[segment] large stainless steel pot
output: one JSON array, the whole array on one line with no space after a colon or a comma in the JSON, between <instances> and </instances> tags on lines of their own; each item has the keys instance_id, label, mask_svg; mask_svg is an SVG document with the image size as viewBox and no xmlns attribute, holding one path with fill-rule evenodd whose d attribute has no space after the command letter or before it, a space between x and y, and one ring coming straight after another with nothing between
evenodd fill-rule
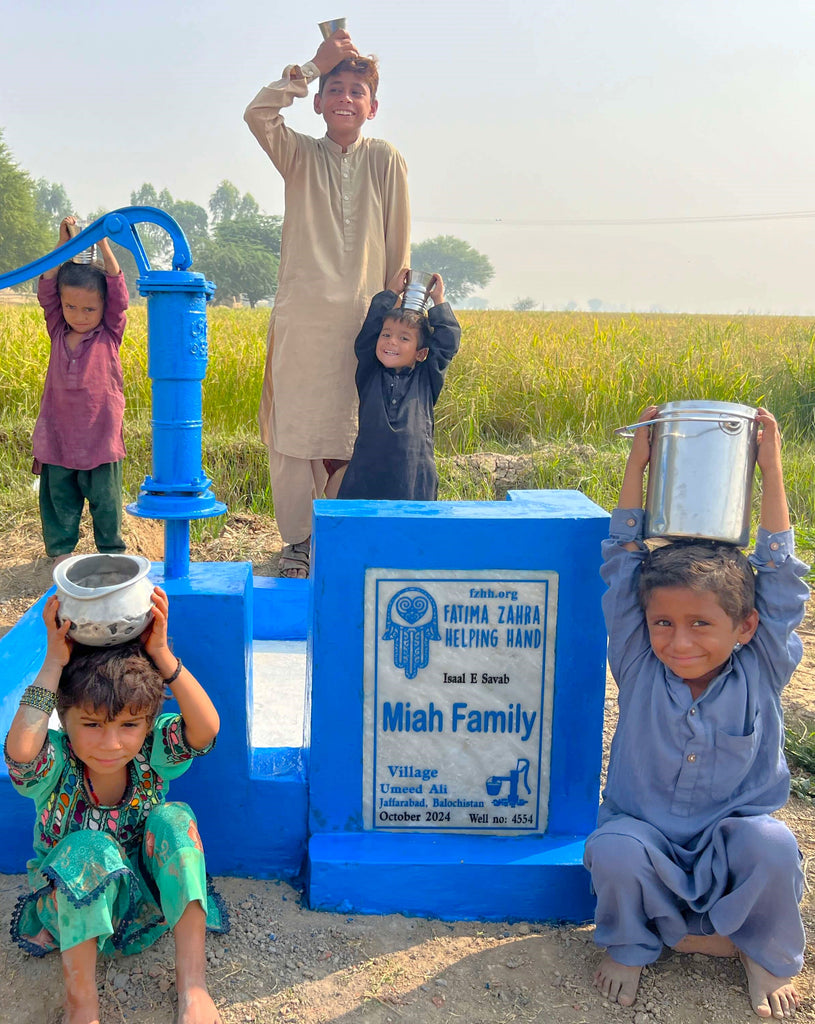
<instances>
[{"instance_id":1,"label":"large stainless steel pot","mask_svg":"<svg viewBox=\"0 0 815 1024\"><path fill-rule=\"evenodd\" d=\"M716 540L744 547L749 543L752 490L757 450L756 408L734 403L685 399L659 405L655 419L650 422L652 429L651 448L645 509L645 536L652 538L702 538Z\"/></svg>"}]
</instances>

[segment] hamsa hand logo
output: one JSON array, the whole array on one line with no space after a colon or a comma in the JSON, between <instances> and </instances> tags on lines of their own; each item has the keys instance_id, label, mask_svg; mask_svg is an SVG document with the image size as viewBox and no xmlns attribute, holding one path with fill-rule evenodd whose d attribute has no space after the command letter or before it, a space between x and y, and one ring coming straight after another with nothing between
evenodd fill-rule
<instances>
[{"instance_id":1,"label":"hamsa hand logo","mask_svg":"<svg viewBox=\"0 0 815 1024\"><path fill-rule=\"evenodd\" d=\"M419 670L427 666L429 659L429 645L431 640L439 640L437 608L433 599L423 588L409 587L398 591L389 602L386 615L386 628L382 639L394 641L394 666L403 669L408 679L414 679Z\"/></svg>"}]
</instances>

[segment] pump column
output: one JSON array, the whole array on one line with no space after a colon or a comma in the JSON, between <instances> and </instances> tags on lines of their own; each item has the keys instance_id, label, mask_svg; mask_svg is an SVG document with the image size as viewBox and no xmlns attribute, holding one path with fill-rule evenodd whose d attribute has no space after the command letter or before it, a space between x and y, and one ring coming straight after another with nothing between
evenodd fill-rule
<instances>
[{"instance_id":1,"label":"pump column","mask_svg":"<svg viewBox=\"0 0 815 1024\"><path fill-rule=\"evenodd\" d=\"M198 273L186 271L150 271L138 280L139 292L148 299L148 373L152 382L152 475L145 478L136 503L129 505L127 511L139 517L165 520L165 578L170 579L189 575L189 520L218 516L226 512L226 505L216 500L201 464L202 436L202 384L208 364L206 302L214 293L214 286Z\"/></svg>"}]
</instances>

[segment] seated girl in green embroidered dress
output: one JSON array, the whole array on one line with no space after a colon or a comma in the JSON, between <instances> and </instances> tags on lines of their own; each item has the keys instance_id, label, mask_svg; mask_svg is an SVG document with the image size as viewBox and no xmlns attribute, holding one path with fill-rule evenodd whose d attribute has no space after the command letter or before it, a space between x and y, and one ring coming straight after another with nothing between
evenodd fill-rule
<instances>
[{"instance_id":1,"label":"seated girl in green embroidered dress","mask_svg":"<svg viewBox=\"0 0 815 1024\"><path fill-rule=\"evenodd\" d=\"M39 957L60 948L65 984L65 1021L69 1024L93 1024L99 1020L99 1002L95 979L97 948L107 954L140 952L170 928L174 932L179 1024L217 1024L222 1021L206 988L205 930L226 931L229 923L222 901L207 884L203 850L193 813L185 803L165 803L168 782L185 772L194 758L213 748L220 718L204 689L167 646L168 596L157 586L153 593L153 620L137 642L110 648L85 648L68 638L69 620L59 623L57 597L49 598L42 613L47 629L47 652L36 682L25 691L5 742L5 757L11 780L21 793L35 800L34 858L27 863L31 892L19 898L12 922L12 936L22 948ZM182 713L158 715L168 685ZM63 730L48 730L49 715L56 705Z\"/></svg>"}]
</instances>

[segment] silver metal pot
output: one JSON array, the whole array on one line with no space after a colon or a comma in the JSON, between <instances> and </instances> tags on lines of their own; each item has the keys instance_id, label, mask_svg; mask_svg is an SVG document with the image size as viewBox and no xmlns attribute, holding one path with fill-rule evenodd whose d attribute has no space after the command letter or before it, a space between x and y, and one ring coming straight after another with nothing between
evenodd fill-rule
<instances>
[{"instance_id":1,"label":"silver metal pot","mask_svg":"<svg viewBox=\"0 0 815 1024\"><path fill-rule=\"evenodd\" d=\"M118 645L137 638L151 621L153 583L146 577L152 565L149 560L140 556L105 554L75 555L54 567L53 576L60 605L60 617L72 620L68 636L80 643L101 647Z\"/></svg>"},{"instance_id":2,"label":"silver metal pot","mask_svg":"<svg viewBox=\"0 0 815 1024\"><path fill-rule=\"evenodd\" d=\"M749 543L752 489L757 451L757 412L755 408L734 403L698 400L668 402L658 407L656 418L652 422L651 451L645 507L645 536L649 538L700 538L716 540L744 547Z\"/></svg>"}]
</instances>

